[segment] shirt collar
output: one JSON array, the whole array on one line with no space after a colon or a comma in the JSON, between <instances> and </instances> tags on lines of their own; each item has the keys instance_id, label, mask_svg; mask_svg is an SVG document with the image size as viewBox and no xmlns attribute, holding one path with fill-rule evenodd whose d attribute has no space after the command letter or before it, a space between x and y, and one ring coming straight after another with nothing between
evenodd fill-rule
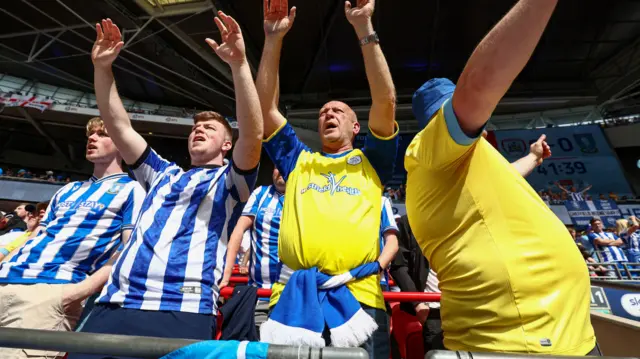
<instances>
[{"instance_id":1,"label":"shirt collar","mask_svg":"<svg viewBox=\"0 0 640 359\"><path fill-rule=\"evenodd\" d=\"M91 182L96 183L104 182L104 181L112 179L124 177L128 176L128 174L126 173L118 173L116 174L105 176L101 178L97 178L96 176L92 176L90 179Z\"/></svg>"}]
</instances>

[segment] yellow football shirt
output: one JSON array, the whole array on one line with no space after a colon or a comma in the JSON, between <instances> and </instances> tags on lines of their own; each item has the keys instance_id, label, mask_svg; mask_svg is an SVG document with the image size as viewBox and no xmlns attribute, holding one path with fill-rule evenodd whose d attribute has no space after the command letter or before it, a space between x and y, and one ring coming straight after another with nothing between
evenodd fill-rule
<instances>
[{"instance_id":1,"label":"yellow football shirt","mask_svg":"<svg viewBox=\"0 0 640 359\"><path fill-rule=\"evenodd\" d=\"M370 132L363 150L356 149L336 155L313 152L298 140L291 125L286 123L265 141L264 148L286 181L286 193L279 233L278 250L280 261L294 270L316 267L323 273L334 275L343 273L363 264L377 260L380 253L380 235L382 182L391 176L397 152L397 132L389 138L378 138ZM347 286L358 301L368 306L381 309L385 308L381 290L379 276L371 276L348 283ZM271 305L275 305L284 287L276 282L272 288Z\"/></svg>"},{"instance_id":2,"label":"yellow football shirt","mask_svg":"<svg viewBox=\"0 0 640 359\"><path fill-rule=\"evenodd\" d=\"M449 99L430 122L414 139L406 151L405 166L408 172L406 204L411 227L425 255L438 275L442 292L441 311L445 346L451 350L478 351L497 351L552 354L585 355L595 347L595 336L590 321L590 286L588 270L570 235L563 224L545 204L527 182L497 150L483 138L477 139L467 137L461 130Z\"/></svg>"}]
</instances>

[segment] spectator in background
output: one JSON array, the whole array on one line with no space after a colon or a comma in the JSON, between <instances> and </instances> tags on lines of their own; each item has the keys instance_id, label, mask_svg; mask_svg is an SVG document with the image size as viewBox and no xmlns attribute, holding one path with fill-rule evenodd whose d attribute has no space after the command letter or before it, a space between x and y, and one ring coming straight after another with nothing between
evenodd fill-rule
<instances>
[{"instance_id":1,"label":"spectator in background","mask_svg":"<svg viewBox=\"0 0 640 359\"><path fill-rule=\"evenodd\" d=\"M0 223L0 235L6 234L12 232L23 232L27 230L27 224L16 212L12 212L5 215ZM20 215L26 218L26 210L20 210ZM29 207L30 210L33 207ZM29 205L30 206L34 205Z\"/></svg>"},{"instance_id":2,"label":"spectator in background","mask_svg":"<svg viewBox=\"0 0 640 359\"><path fill-rule=\"evenodd\" d=\"M610 274L607 268L602 265L598 265L598 261L593 258L590 254L588 250L583 247L579 245L578 248L586 263L589 271L589 275L592 277L603 276L607 276Z\"/></svg>"},{"instance_id":3,"label":"spectator in background","mask_svg":"<svg viewBox=\"0 0 640 359\"><path fill-rule=\"evenodd\" d=\"M382 199L382 210L380 228L380 253L383 253L386 246L388 251L394 253L394 258L398 250L398 228L395 217L393 213L393 208L390 200L383 196ZM389 291L389 271L388 266L382 270L380 283L383 291Z\"/></svg>"},{"instance_id":4,"label":"spectator in background","mask_svg":"<svg viewBox=\"0 0 640 359\"><path fill-rule=\"evenodd\" d=\"M623 240L626 244L627 250L627 259L631 262L636 263L640 263L640 221L637 217L633 216L628 219L628 228L619 232L619 235Z\"/></svg>"},{"instance_id":5,"label":"spectator in background","mask_svg":"<svg viewBox=\"0 0 640 359\"><path fill-rule=\"evenodd\" d=\"M24 221L26 221L27 217L29 213L35 211L35 207L31 204L26 203L22 203L15 208L14 212L18 217Z\"/></svg>"},{"instance_id":6,"label":"spectator in background","mask_svg":"<svg viewBox=\"0 0 640 359\"><path fill-rule=\"evenodd\" d=\"M36 210L32 213L29 213L27 217L27 230L24 232L17 232L18 235L10 242L6 242L4 237L11 235L13 233L5 234L4 236L0 236L0 257L0 262L10 259L14 253L15 250L22 247L27 241L35 237L40 232L39 227L41 219ZM44 204L46 208L46 203L39 203L38 205Z\"/></svg>"},{"instance_id":7,"label":"spectator in background","mask_svg":"<svg viewBox=\"0 0 640 359\"><path fill-rule=\"evenodd\" d=\"M0 235L0 245L6 245L14 241L16 238L21 237L28 231L30 235L28 224L28 220L33 217L37 217L36 207L30 204L21 204L16 208L16 212L13 212L12 217L8 219L7 230L5 233ZM16 213L20 213L21 217Z\"/></svg>"},{"instance_id":8,"label":"spectator in background","mask_svg":"<svg viewBox=\"0 0 640 359\"><path fill-rule=\"evenodd\" d=\"M608 194L610 200L617 201L619 200L619 198L617 194L613 192L610 192L609 195Z\"/></svg>"},{"instance_id":9,"label":"spectator in background","mask_svg":"<svg viewBox=\"0 0 640 359\"><path fill-rule=\"evenodd\" d=\"M230 237L227 250L225 271L219 287L223 288L228 285L239 250L245 233L249 231L251 240L250 252L246 253L243 261L249 260L249 280L248 285L264 289L271 289L273 284L278 281L278 239L286 186L285 181L276 167L272 174L272 185L259 187L253 191ZM257 325L266 319L269 308L268 299L257 301L255 312Z\"/></svg>"},{"instance_id":10,"label":"spectator in background","mask_svg":"<svg viewBox=\"0 0 640 359\"><path fill-rule=\"evenodd\" d=\"M593 217L590 222L593 232L588 235L590 241L593 245L595 250L601 255L603 262L612 262L617 263L626 262L627 260L626 256L621 248L625 243L614 233L604 231L604 227L601 219Z\"/></svg>"},{"instance_id":11,"label":"spectator in background","mask_svg":"<svg viewBox=\"0 0 640 359\"><path fill-rule=\"evenodd\" d=\"M582 190L578 191L575 186L571 186L568 190L559 183L560 182L555 182L555 185L561 190L563 194L565 194L570 198L566 198L575 201L586 201L585 196L588 190L589 191L592 187L592 185L589 185ZM563 200L565 199L564 197Z\"/></svg>"}]
</instances>

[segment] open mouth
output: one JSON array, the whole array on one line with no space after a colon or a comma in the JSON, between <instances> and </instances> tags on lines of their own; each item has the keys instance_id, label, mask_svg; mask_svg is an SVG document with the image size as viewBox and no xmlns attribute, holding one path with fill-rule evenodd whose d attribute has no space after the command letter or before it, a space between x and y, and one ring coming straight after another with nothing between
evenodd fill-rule
<instances>
[{"instance_id":1,"label":"open mouth","mask_svg":"<svg viewBox=\"0 0 640 359\"><path fill-rule=\"evenodd\" d=\"M334 122L328 122L325 126L325 130L328 130L338 128L338 124Z\"/></svg>"},{"instance_id":2,"label":"open mouth","mask_svg":"<svg viewBox=\"0 0 640 359\"><path fill-rule=\"evenodd\" d=\"M97 146L93 145L91 145L91 144L87 146L87 150L97 150Z\"/></svg>"},{"instance_id":3,"label":"open mouth","mask_svg":"<svg viewBox=\"0 0 640 359\"><path fill-rule=\"evenodd\" d=\"M204 142L206 140L204 136L199 135L195 135L197 136L194 136L193 140L194 144L196 142Z\"/></svg>"}]
</instances>

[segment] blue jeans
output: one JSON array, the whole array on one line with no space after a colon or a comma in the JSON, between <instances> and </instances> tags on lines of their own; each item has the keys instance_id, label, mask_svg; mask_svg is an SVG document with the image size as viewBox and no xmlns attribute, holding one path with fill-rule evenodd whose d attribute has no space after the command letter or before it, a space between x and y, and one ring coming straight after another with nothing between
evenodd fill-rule
<instances>
[{"instance_id":1,"label":"blue jeans","mask_svg":"<svg viewBox=\"0 0 640 359\"><path fill-rule=\"evenodd\" d=\"M365 312L371 316L375 320L378 325L378 328L367 341L361 347L367 351L370 359L388 359L390 354L390 344L389 321L389 317L386 311L381 309L369 307L361 303L361 305Z\"/></svg>"}]
</instances>

